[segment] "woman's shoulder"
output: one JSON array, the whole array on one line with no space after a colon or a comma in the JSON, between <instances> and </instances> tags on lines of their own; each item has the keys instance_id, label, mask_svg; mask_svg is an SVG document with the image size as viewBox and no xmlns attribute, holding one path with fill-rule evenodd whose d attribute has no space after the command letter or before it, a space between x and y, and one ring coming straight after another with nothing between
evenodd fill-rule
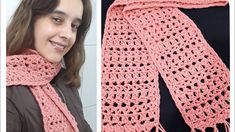
<instances>
[{"instance_id":1,"label":"woman's shoulder","mask_svg":"<svg viewBox=\"0 0 235 132\"><path fill-rule=\"evenodd\" d=\"M7 94L6 93L7 100L11 102L15 107L22 112L23 112L27 109L36 108L38 108L36 101L30 90L27 86L19 85L13 85L11 86L7 86L6 92Z\"/></svg>"},{"instance_id":2,"label":"woman's shoulder","mask_svg":"<svg viewBox=\"0 0 235 132\"><path fill-rule=\"evenodd\" d=\"M42 122L42 118L41 114L40 109L37 104L36 101L31 93L30 89L26 86L20 85L17 85L13 86L7 86L6 93L7 91L7 115L8 127L9 131L14 131L17 129L14 127L18 127L19 130L27 132L31 131L38 132L43 132Z\"/></svg>"},{"instance_id":3,"label":"woman's shoulder","mask_svg":"<svg viewBox=\"0 0 235 132\"><path fill-rule=\"evenodd\" d=\"M13 99L18 98L20 98L27 97L30 92L27 86L19 85L11 85L13 86L9 86L5 87L8 89L6 89L7 95L6 94L7 98Z\"/></svg>"}]
</instances>

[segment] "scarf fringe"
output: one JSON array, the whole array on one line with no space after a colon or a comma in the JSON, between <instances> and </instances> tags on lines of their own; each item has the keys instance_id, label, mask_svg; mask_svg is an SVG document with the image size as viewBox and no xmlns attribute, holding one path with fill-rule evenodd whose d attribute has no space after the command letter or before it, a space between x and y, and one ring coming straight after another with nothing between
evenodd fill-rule
<instances>
[{"instance_id":1,"label":"scarf fringe","mask_svg":"<svg viewBox=\"0 0 235 132\"><path fill-rule=\"evenodd\" d=\"M229 122L225 120L222 124L224 125L224 128L225 132L230 132L230 123ZM216 125L211 128L213 128L213 132L219 132L219 131ZM192 132L196 132L196 130L195 129L197 128L192 128L191 131ZM206 132L206 128L200 131L205 132ZM218 124L219 124L219 123L218 122Z\"/></svg>"},{"instance_id":2,"label":"scarf fringe","mask_svg":"<svg viewBox=\"0 0 235 132\"><path fill-rule=\"evenodd\" d=\"M229 132L230 130L230 123L227 121L225 121L224 124L225 132Z\"/></svg>"},{"instance_id":3,"label":"scarf fringe","mask_svg":"<svg viewBox=\"0 0 235 132\"><path fill-rule=\"evenodd\" d=\"M135 131L139 131L143 129L141 126L139 126L136 128L133 126L124 127L120 126L115 126L117 127L111 126L106 126L102 128L102 131L105 132L116 132L118 130L120 132L128 132ZM166 131L163 126L159 123L158 127L156 126L155 125L157 132L166 132ZM151 127L150 126L148 127L147 128L147 129Z\"/></svg>"},{"instance_id":4,"label":"scarf fringe","mask_svg":"<svg viewBox=\"0 0 235 132\"><path fill-rule=\"evenodd\" d=\"M213 130L214 128L214 132L219 132L218 128L215 126L214 126Z\"/></svg>"},{"instance_id":5,"label":"scarf fringe","mask_svg":"<svg viewBox=\"0 0 235 132\"><path fill-rule=\"evenodd\" d=\"M161 124L160 122L159 124L159 128L157 129L161 132L166 132L162 125Z\"/></svg>"}]
</instances>

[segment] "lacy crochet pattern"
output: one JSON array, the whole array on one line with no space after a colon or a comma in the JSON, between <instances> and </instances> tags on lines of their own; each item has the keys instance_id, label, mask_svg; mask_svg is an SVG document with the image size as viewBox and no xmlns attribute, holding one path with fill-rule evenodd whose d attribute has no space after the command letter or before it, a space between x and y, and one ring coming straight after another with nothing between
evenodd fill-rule
<instances>
[{"instance_id":1,"label":"lacy crochet pattern","mask_svg":"<svg viewBox=\"0 0 235 132\"><path fill-rule=\"evenodd\" d=\"M60 70L60 64L53 64L48 61L44 58L39 55L36 51L31 50L26 53L22 55L7 56L6 62L7 68L7 75L6 80L7 86L16 85L24 85L28 87L31 91L35 98L40 108L43 119L44 130L47 132L78 132L77 124L74 117L71 114L54 89L50 84L50 82L57 74Z\"/></svg>"},{"instance_id":2,"label":"lacy crochet pattern","mask_svg":"<svg viewBox=\"0 0 235 132\"><path fill-rule=\"evenodd\" d=\"M224 0L129 0L116 0L110 7L107 13L102 49L102 132L112 132L116 131L121 132L128 131L148 132L154 127L159 131L164 131L159 121L160 111L160 99L158 79L159 74L162 76L176 105L185 121L190 127L192 132L199 130L205 131L206 128L212 127L217 131L216 124L224 123L227 132L230 124L225 120L229 118L229 85L230 81L229 76L229 71L217 54L209 45L204 38L201 32L190 18L181 12L178 8L201 8L213 6L224 6L228 2Z\"/></svg>"}]
</instances>

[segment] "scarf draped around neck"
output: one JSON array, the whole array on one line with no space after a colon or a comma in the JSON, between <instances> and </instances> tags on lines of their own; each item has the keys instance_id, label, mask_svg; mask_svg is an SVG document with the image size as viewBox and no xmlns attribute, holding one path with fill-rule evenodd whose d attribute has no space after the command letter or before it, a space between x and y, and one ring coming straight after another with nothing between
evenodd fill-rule
<instances>
[{"instance_id":1,"label":"scarf draped around neck","mask_svg":"<svg viewBox=\"0 0 235 132\"><path fill-rule=\"evenodd\" d=\"M51 86L50 81L57 75L61 68L60 64L55 64L51 63L41 56L34 50L29 50L23 54L17 55L7 56L6 63L7 70L6 71L7 76L6 81L7 86L18 85L22 85L26 86L30 89L36 100L40 108L43 119L43 125L45 132L78 132L77 124L74 117L71 114L67 108L67 106L63 103L53 87Z\"/></svg>"}]
</instances>

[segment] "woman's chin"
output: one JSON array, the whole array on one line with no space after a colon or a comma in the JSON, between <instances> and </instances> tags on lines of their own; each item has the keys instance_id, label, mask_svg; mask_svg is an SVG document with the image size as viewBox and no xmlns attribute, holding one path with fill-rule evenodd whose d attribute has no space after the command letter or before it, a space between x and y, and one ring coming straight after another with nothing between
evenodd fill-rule
<instances>
[{"instance_id":1,"label":"woman's chin","mask_svg":"<svg viewBox=\"0 0 235 132\"><path fill-rule=\"evenodd\" d=\"M49 62L53 63L57 64L55 63L60 63L62 59L62 57L45 57Z\"/></svg>"}]
</instances>

